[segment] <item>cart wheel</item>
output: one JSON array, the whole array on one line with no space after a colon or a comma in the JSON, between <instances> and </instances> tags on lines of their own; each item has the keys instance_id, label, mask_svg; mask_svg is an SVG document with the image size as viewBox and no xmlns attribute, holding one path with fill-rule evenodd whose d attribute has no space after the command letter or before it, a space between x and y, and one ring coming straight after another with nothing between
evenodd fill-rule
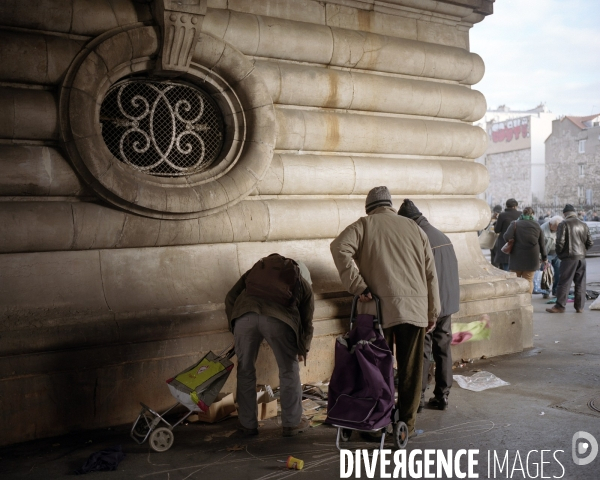
<instances>
[{"instance_id":1,"label":"cart wheel","mask_svg":"<svg viewBox=\"0 0 600 480\"><path fill-rule=\"evenodd\" d=\"M343 429L342 427L341 431L340 438L342 441L343 442L348 442L350 439L352 434L352 430L348 429Z\"/></svg>"},{"instance_id":2,"label":"cart wheel","mask_svg":"<svg viewBox=\"0 0 600 480\"><path fill-rule=\"evenodd\" d=\"M138 420L134 427L133 432L134 434L142 439L144 439L148 433L150 429L150 425L153 420L153 418L148 415L141 415Z\"/></svg>"},{"instance_id":3,"label":"cart wheel","mask_svg":"<svg viewBox=\"0 0 600 480\"><path fill-rule=\"evenodd\" d=\"M394 443L397 449L404 449L408 442L408 429L407 425L403 422L399 421L394 426Z\"/></svg>"},{"instance_id":4,"label":"cart wheel","mask_svg":"<svg viewBox=\"0 0 600 480\"><path fill-rule=\"evenodd\" d=\"M150 446L154 451L158 452L162 452L166 451L173 445L174 439L174 435L172 431L168 428L164 427L159 427L152 432L150 436L149 441Z\"/></svg>"}]
</instances>

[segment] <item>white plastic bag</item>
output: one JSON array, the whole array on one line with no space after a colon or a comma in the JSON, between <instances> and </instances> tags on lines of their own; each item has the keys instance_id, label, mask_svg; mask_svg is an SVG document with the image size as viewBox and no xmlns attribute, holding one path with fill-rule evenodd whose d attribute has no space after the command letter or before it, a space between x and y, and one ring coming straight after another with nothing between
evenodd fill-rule
<instances>
[{"instance_id":1,"label":"white plastic bag","mask_svg":"<svg viewBox=\"0 0 600 480\"><path fill-rule=\"evenodd\" d=\"M589 307L590 310L600 310L600 296L596 298Z\"/></svg>"},{"instance_id":2,"label":"white plastic bag","mask_svg":"<svg viewBox=\"0 0 600 480\"><path fill-rule=\"evenodd\" d=\"M489 372L483 371L475 373L474 375L468 377L460 375L454 375L453 378L461 388L477 392L492 388L508 385L510 385L510 383L504 381Z\"/></svg>"}]
</instances>

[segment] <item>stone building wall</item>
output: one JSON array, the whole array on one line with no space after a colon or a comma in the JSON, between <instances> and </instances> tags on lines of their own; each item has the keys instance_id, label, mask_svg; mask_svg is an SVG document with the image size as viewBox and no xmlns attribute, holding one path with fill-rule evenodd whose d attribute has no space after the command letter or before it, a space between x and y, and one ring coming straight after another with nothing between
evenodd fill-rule
<instances>
[{"instance_id":1,"label":"stone building wall","mask_svg":"<svg viewBox=\"0 0 600 480\"><path fill-rule=\"evenodd\" d=\"M326 380L332 371L334 336L346 329L350 297L344 292L329 252L329 242L347 225L363 214L365 195L373 186L387 184L397 205L409 195L425 215L452 238L460 262L461 308L454 321L471 322L489 313L492 339L462 344L454 350L456 356L497 355L521 350L532 343L531 309L526 282L491 267L482 256L475 233L487 224L490 208L474 196L486 189L488 172L474 161L486 148L486 133L471 124L485 113L485 98L470 86L482 79L484 62L469 50L468 30L491 11L491 2L469 0L437 1L391 0L385 3L367 1L217 0L186 2L186 12L166 0L153 10L149 2L125 1L47 0L28 2L12 0L0 3L0 196L0 336L0 396L5 444L76 430L132 422L142 401L159 410L173 402L164 382L209 350L220 351L232 341L222 305L227 290L257 259L274 251L304 261L311 271L316 298L315 335L307 366L300 369L303 381ZM109 89L128 78L146 78L150 73L202 87L224 113L224 154L206 170L180 177L156 177L134 169L112 155L103 141L101 121L138 129L136 118L101 120L101 107ZM257 366L258 381L278 385L274 359L265 344ZM206 128L187 121L186 133ZM233 374L224 389L234 391Z\"/></svg>"},{"instance_id":2,"label":"stone building wall","mask_svg":"<svg viewBox=\"0 0 600 480\"><path fill-rule=\"evenodd\" d=\"M491 180L487 190L488 195L492 200L494 204L504 205L507 199L514 198L519 202L519 205L531 205L531 149L524 149L513 151L486 155L485 162Z\"/></svg>"},{"instance_id":3,"label":"stone building wall","mask_svg":"<svg viewBox=\"0 0 600 480\"><path fill-rule=\"evenodd\" d=\"M547 205L555 203L560 206L569 203L576 205L586 205L586 191L590 188L593 192L593 204L600 205L600 127L594 127L583 130L566 118L552 122L552 133L546 141L546 194L545 201ZM579 153L579 141L585 139L585 153ZM583 195L579 196L578 187L583 187ZM584 169L584 174L580 175L580 164Z\"/></svg>"}]
</instances>

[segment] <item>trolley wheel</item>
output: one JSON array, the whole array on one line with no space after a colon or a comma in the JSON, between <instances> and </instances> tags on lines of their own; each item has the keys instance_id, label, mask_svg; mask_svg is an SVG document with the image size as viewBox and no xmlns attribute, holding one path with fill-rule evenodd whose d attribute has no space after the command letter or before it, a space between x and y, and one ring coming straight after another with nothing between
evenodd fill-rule
<instances>
[{"instance_id":1,"label":"trolley wheel","mask_svg":"<svg viewBox=\"0 0 600 480\"><path fill-rule=\"evenodd\" d=\"M150 425L154 418L146 414L145 415L140 416L137 422L134 427L133 432L134 434L142 439L146 437L150 429Z\"/></svg>"},{"instance_id":2,"label":"trolley wheel","mask_svg":"<svg viewBox=\"0 0 600 480\"><path fill-rule=\"evenodd\" d=\"M403 422L399 421L394 426L394 444L397 449L404 449L408 442L408 429L407 425Z\"/></svg>"},{"instance_id":3,"label":"trolley wheel","mask_svg":"<svg viewBox=\"0 0 600 480\"><path fill-rule=\"evenodd\" d=\"M172 431L168 428L164 427L159 427L152 432L150 436L149 441L150 446L154 451L158 452L162 452L166 451L173 445L174 439L174 435Z\"/></svg>"},{"instance_id":4,"label":"trolley wheel","mask_svg":"<svg viewBox=\"0 0 600 480\"><path fill-rule=\"evenodd\" d=\"M342 427L341 431L340 438L342 442L348 442L350 439L352 434L352 430L350 429L343 429Z\"/></svg>"}]
</instances>

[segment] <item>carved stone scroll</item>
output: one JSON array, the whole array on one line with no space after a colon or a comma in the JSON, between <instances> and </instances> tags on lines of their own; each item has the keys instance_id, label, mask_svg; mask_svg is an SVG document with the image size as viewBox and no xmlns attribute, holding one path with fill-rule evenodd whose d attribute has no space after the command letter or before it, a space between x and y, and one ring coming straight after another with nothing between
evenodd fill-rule
<instances>
[{"instance_id":1,"label":"carved stone scroll","mask_svg":"<svg viewBox=\"0 0 600 480\"><path fill-rule=\"evenodd\" d=\"M188 70L194 49L199 37L201 27L207 8L207 0L154 0L154 12L155 18L161 29L163 40L159 61L156 69L160 71L184 72Z\"/></svg>"}]
</instances>

